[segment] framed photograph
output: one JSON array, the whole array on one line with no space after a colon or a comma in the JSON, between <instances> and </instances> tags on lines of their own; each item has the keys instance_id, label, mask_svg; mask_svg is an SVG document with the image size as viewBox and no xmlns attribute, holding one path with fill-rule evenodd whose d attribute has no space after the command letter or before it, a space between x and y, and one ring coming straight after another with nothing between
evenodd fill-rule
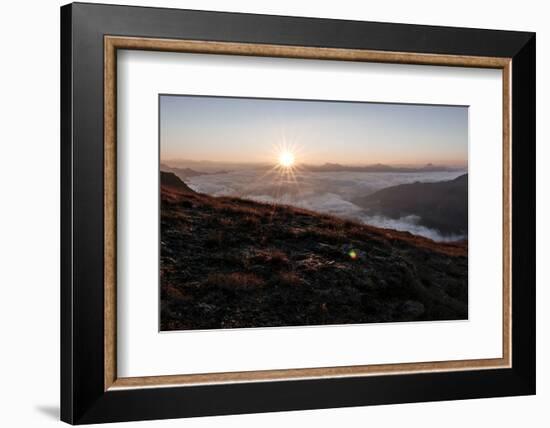
<instances>
[{"instance_id":1,"label":"framed photograph","mask_svg":"<svg viewBox=\"0 0 550 428\"><path fill-rule=\"evenodd\" d=\"M535 394L535 35L531 33L76 3L61 7L61 190L62 194L61 371L61 418L75 424Z\"/></svg>"}]
</instances>

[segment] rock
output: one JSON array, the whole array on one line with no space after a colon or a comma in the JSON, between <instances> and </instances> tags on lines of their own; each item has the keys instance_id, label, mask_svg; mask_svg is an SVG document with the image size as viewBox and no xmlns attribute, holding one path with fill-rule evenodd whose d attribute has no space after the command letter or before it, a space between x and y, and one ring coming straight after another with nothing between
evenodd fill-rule
<instances>
[{"instance_id":1,"label":"rock","mask_svg":"<svg viewBox=\"0 0 550 428\"><path fill-rule=\"evenodd\" d=\"M425 310L425 306L421 302L410 300L408 300L399 305L398 310L403 317L410 318L416 318L424 314Z\"/></svg>"}]
</instances>

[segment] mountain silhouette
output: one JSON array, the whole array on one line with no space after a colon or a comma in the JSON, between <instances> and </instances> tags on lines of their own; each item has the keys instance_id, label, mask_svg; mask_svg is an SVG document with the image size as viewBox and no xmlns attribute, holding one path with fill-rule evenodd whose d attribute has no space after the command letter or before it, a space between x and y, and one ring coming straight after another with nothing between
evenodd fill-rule
<instances>
[{"instance_id":1,"label":"mountain silhouette","mask_svg":"<svg viewBox=\"0 0 550 428\"><path fill-rule=\"evenodd\" d=\"M162 171L160 173L160 180L162 188L174 190L180 193L196 193L192 189L187 186L175 173Z\"/></svg>"},{"instance_id":2,"label":"mountain silhouette","mask_svg":"<svg viewBox=\"0 0 550 428\"><path fill-rule=\"evenodd\" d=\"M407 184L403 184L386 188L364 197L357 198L352 202L365 209L371 214L377 214L396 219L412 215L419 217L419 224L437 230L441 233L467 236L468 230L468 175L464 174L453 180L437 182L424 183L418 182Z\"/></svg>"}]
</instances>

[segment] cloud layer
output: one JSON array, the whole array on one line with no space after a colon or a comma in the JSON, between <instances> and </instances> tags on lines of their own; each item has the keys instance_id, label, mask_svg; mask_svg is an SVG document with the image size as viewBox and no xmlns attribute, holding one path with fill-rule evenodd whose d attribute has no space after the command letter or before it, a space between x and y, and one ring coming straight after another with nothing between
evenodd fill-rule
<instances>
[{"instance_id":1,"label":"cloud layer","mask_svg":"<svg viewBox=\"0 0 550 428\"><path fill-rule=\"evenodd\" d=\"M433 182L453 179L462 174L462 171L446 172L382 173L324 172L325 173L298 172L292 177L285 177L275 171L267 172L263 170L238 170L223 174L205 175L184 179L196 191L216 196L238 196L260 201L287 204L355 220L375 226L411 232L438 241L449 241L463 239L465 236L443 236L436 230L427 228L418 224L419 218L415 216L408 216L397 219L371 215L350 201L355 198L367 195L386 187L419 181L424 182Z\"/></svg>"}]
</instances>

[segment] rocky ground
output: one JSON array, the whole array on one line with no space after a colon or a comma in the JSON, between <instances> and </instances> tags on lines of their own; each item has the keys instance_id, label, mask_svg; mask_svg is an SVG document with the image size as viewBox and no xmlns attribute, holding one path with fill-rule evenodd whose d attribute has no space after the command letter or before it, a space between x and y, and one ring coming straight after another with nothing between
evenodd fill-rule
<instances>
[{"instance_id":1,"label":"rocky ground","mask_svg":"<svg viewBox=\"0 0 550 428\"><path fill-rule=\"evenodd\" d=\"M238 198L216 197L195 193L177 178L163 174L161 196L161 330L234 328L412 321L467 319L468 277L467 243L443 244L406 233L372 227L287 206L264 204Z\"/></svg>"}]
</instances>

